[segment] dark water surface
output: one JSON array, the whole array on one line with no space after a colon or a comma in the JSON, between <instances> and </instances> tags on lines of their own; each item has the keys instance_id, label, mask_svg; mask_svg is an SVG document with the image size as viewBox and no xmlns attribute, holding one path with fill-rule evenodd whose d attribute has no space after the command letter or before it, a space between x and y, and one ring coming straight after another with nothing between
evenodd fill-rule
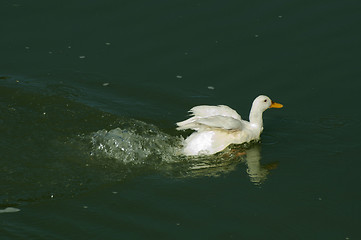
<instances>
[{"instance_id":1,"label":"dark water surface","mask_svg":"<svg viewBox=\"0 0 361 240\"><path fill-rule=\"evenodd\" d=\"M360 142L361 116L359 101L361 66L361 3L356 1L112 1L3 1L0 6L0 239L361 239ZM253 100L258 94L265 94L284 105L284 109L268 110L264 115L265 129L260 143L230 147L220 154L207 157L190 158L178 155L181 142L190 132L175 131L175 122L186 119L189 108L202 104L224 104L236 109L246 120Z\"/></svg>"}]
</instances>

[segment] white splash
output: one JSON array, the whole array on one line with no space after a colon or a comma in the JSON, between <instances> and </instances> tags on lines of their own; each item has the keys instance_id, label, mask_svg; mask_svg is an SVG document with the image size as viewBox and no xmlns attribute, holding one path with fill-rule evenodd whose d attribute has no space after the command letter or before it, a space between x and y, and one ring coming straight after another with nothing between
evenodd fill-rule
<instances>
[{"instance_id":1,"label":"white splash","mask_svg":"<svg viewBox=\"0 0 361 240\"><path fill-rule=\"evenodd\" d=\"M171 136L162 132L157 128L152 125L144 124L137 124L135 129L131 128L116 128L109 131L105 130L99 130L91 135L92 149L92 155L116 159L118 161L124 163L140 164L147 163L152 160L156 159L167 162L173 162L179 150L178 146L182 140L178 137Z\"/></svg>"}]
</instances>

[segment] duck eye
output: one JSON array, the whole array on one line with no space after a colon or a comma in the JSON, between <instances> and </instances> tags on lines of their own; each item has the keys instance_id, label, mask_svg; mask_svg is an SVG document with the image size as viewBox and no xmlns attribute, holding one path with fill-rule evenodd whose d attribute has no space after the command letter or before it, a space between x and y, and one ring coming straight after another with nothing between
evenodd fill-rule
<instances>
[{"instance_id":1,"label":"duck eye","mask_svg":"<svg viewBox=\"0 0 361 240\"><path fill-rule=\"evenodd\" d=\"M264 102L267 102L267 99L265 99Z\"/></svg>"}]
</instances>

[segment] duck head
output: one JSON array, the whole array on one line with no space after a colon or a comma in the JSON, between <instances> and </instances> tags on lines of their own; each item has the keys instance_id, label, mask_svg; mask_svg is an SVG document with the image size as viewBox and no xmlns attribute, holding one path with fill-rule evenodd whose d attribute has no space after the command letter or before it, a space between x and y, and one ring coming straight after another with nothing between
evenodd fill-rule
<instances>
[{"instance_id":1,"label":"duck head","mask_svg":"<svg viewBox=\"0 0 361 240\"><path fill-rule=\"evenodd\" d=\"M283 106L282 104L272 101L269 97L264 95L260 95L254 100L252 105L252 109L256 109L261 112L263 112L269 108L282 108Z\"/></svg>"}]
</instances>

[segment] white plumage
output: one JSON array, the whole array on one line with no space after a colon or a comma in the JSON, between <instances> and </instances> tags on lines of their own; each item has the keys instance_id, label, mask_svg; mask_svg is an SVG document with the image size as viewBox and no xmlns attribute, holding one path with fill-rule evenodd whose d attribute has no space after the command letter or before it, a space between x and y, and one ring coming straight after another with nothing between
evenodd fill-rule
<instances>
[{"instance_id":1,"label":"white plumage","mask_svg":"<svg viewBox=\"0 0 361 240\"><path fill-rule=\"evenodd\" d=\"M184 121L177 123L178 127L177 130L183 130L190 129L195 130L184 142L183 154L188 155L214 154L222 150L231 144L239 144L259 139L261 133L263 129L262 113L269 108L279 108L283 107L281 104L273 102L269 97L263 95L259 95L253 102L249 117L250 121L242 120L241 116L236 111L229 107L224 105L214 106L208 106L206 105L193 107L190 111L192 117Z\"/></svg>"}]
</instances>

